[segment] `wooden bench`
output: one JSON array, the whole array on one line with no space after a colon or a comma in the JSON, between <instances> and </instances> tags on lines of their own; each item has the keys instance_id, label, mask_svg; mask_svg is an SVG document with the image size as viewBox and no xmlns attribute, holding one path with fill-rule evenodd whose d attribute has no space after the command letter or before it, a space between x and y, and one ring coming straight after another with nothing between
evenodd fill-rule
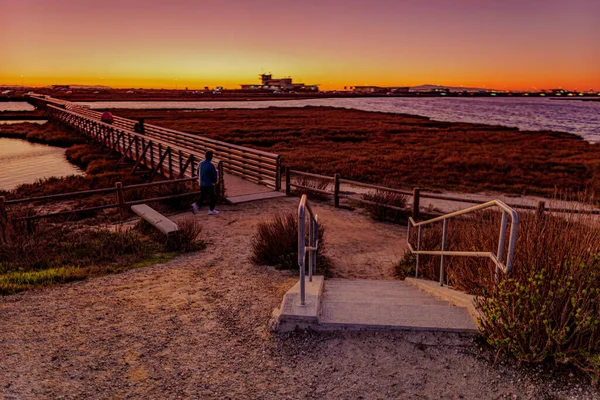
<instances>
[{"instance_id":1,"label":"wooden bench","mask_svg":"<svg viewBox=\"0 0 600 400\"><path fill-rule=\"evenodd\" d=\"M180 230L177 224L150 207L145 204L139 204L131 207L132 211L155 227L164 234L168 236L179 231Z\"/></svg>"}]
</instances>

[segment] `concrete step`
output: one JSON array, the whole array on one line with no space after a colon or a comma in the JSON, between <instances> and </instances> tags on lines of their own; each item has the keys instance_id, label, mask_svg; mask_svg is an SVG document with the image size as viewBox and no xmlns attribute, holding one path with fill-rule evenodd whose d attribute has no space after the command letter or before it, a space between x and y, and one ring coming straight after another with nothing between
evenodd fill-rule
<instances>
[{"instance_id":1,"label":"concrete step","mask_svg":"<svg viewBox=\"0 0 600 400\"><path fill-rule=\"evenodd\" d=\"M401 295L391 296L368 296L350 297L342 293L333 293L326 291L324 292L322 302L330 302L356 304L358 306L365 304L397 305L427 305L450 306L449 302L437 299L430 296L416 295L405 296Z\"/></svg>"},{"instance_id":2,"label":"concrete step","mask_svg":"<svg viewBox=\"0 0 600 400\"><path fill-rule=\"evenodd\" d=\"M336 330L340 329L355 330L370 330L375 329L398 330L417 330L459 332L477 332L477 326L464 308L449 306L430 305L360 304L360 305L344 302L323 301L318 325L313 328L321 330Z\"/></svg>"}]
</instances>

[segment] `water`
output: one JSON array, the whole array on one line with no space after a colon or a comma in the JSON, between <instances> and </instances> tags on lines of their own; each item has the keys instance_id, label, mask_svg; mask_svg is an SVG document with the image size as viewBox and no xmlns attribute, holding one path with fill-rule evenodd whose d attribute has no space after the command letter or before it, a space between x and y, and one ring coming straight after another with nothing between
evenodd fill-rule
<instances>
[{"instance_id":1,"label":"water","mask_svg":"<svg viewBox=\"0 0 600 400\"><path fill-rule=\"evenodd\" d=\"M356 98L271 101L225 101L211 102L207 101L183 102L166 101L162 102L145 101L133 102L88 102L78 103L93 108L169 109L212 109L235 108L249 109L275 107L329 106L362 110L419 115L442 121L479 123L514 127L524 130L554 130L576 134L591 142L600 142L600 102L596 101L557 100L546 98L505 97L499 98L469 98L443 97L409 98L393 97L391 98Z\"/></svg>"},{"instance_id":2,"label":"water","mask_svg":"<svg viewBox=\"0 0 600 400\"><path fill-rule=\"evenodd\" d=\"M22 102L0 102L0 112L4 111L8 111L12 112L17 111L34 111L35 109L32 105L26 102L20 101Z\"/></svg>"},{"instance_id":3,"label":"water","mask_svg":"<svg viewBox=\"0 0 600 400\"><path fill-rule=\"evenodd\" d=\"M12 190L21 184L32 183L41 178L57 177L61 177L69 175L84 175L81 170L67 161L65 157L65 149L41 144L31 143L20 139L0 138L0 190Z\"/></svg>"},{"instance_id":4,"label":"water","mask_svg":"<svg viewBox=\"0 0 600 400\"><path fill-rule=\"evenodd\" d=\"M46 123L48 121L46 120L0 120L0 124L7 124L7 125L11 124L30 123L40 124L41 125Z\"/></svg>"}]
</instances>

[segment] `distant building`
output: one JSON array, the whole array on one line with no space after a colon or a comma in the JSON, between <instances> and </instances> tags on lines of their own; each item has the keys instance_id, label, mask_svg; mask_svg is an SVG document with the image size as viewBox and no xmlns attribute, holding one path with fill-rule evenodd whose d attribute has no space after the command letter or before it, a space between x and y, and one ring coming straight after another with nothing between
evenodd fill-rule
<instances>
[{"instance_id":1,"label":"distant building","mask_svg":"<svg viewBox=\"0 0 600 400\"><path fill-rule=\"evenodd\" d=\"M70 90L71 88L71 86L69 85L52 85L51 89L54 90Z\"/></svg>"},{"instance_id":2,"label":"distant building","mask_svg":"<svg viewBox=\"0 0 600 400\"><path fill-rule=\"evenodd\" d=\"M400 93L409 93L409 87L397 87L389 86L385 87L375 86L354 86L354 93L371 93L375 94L382 93L380 94L391 93L397 94Z\"/></svg>"},{"instance_id":3,"label":"distant building","mask_svg":"<svg viewBox=\"0 0 600 400\"><path fill-rule=\"evenodd\" d=\"M311 91L318 92L318 85L307 85L303 83L294 83L291 78L278 78L274 79L271 74L260 74L261 79L261 83L251 84L241 84L241 89L250 91L261 90L288 92L293 91Z\"/></svg>"}]
</instances>

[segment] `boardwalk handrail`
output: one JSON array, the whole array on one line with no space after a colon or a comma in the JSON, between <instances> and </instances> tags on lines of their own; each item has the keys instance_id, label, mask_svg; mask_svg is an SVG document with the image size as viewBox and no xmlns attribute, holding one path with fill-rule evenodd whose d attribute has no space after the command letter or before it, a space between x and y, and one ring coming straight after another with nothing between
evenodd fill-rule
<instances>
[{"instance_id":1,"label":"boardwalk handrail","mask_svg":"<svg viewBox=\"0 0 600 400\"><path fill-rule=\"evenodd\" d=\"M156 149L154 143L158 144L158 164L156 172L166 175L165 170L169 173L169 178L173 178L173 174L178 172L180 177L189 176L186 172L191 160L192 170L194 163L202 160L204 151L212 150L216 160L223 161L224 171L256 183L265 185L279 190L281 186L281 157L277 154L225 142L201 136L149 124L144 124L144 134L133 132L136 121L115 116L113 124L105 124L100 121L102 113L70 102L50 97L34 94L26 96L35 104L44 106L51 116L56 117L97 140L100 135L103 141L116 142L117 152L127 151L131 159L135 155L137 161L148 162L154 167L153 153ZM139 143L142 139L148 142L154 142L150 147L150 154L144 153L140 158ZM179 161L179 168L172 164L172 157Z\"/></svg>"},{"instance_id":2,"label":"boardwalk handrail","mask_svg":"<svg viewBox=\"0 0 600 400\"><path fill-rule=\"evenodd\" d=\"M298 208L298 258L300 286L300 292L301 306L305 305L305 277L306 259L308 255L309 280L311 283L313 274L316 270L316 257L318 250L318 234L319 228L318 221L318 217L313 211L310 206L306 195L302 195ZM308 247L306 244L306 211L308 211L309 224L308 241Z\"/></svg>"},{"instance_id":3,"label":"boardwalk handrail","mask_svg":"<svg viewBox=\"0 0 600 400\"><path fill-rule=\"evenodd\" d=\"M416 255L416 264L415 277L418 277L419 269L419 255L441 255L440 270L440 285L443 286L444 276L445 256L485 257L491 259L494 263L496 267L496 280L500 271L506 274L511 272L516 242L518 223L518 215L515 210L499 200L493 200L488 202L450 213L425 221L417 222L411 217L409 218L407 238L408 247L411 253ZM448 220L460 216L492 207L498 207L502 209L502 216L497 253L479 251L449 251L445 250L447 234ZM432 251L428 250L421 250L422 227L428 225L441 221L443 222L441 250ZM505 264L503 263L506 239L506 233L509 216L511 220L511 227L509 236L508 251ZM418 227L417 242L417 247L415 250L410 242L410 231L411 227Z\"/></svg>"}]
</instances>

